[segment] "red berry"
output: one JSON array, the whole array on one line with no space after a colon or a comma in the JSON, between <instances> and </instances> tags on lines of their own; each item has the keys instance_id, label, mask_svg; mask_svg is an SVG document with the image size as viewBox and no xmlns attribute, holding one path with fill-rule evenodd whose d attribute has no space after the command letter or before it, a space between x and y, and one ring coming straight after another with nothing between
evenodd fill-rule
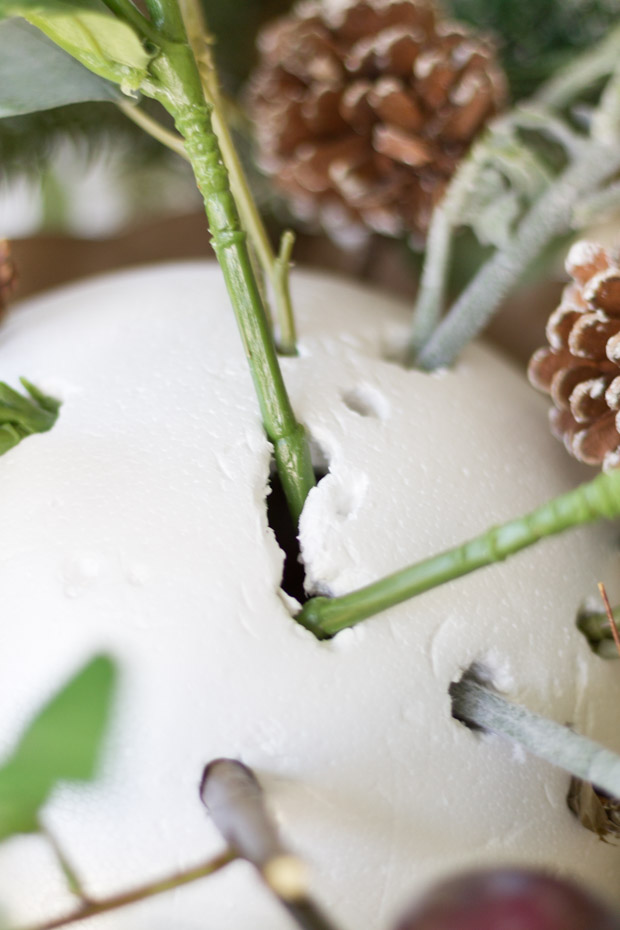
<instances>
[{"instance_id":1,"label":"red berry","mask_svg":"<svg viewBox=\"0 0 620 930\"><path fill-rule=\"evenodd\" d=\"M397 930L620 930L620 917L575 884L538 872L515 869L499 869L472 873L466 873L442 883L409 912L397 926Z\"/></svg>"}]
</instances>

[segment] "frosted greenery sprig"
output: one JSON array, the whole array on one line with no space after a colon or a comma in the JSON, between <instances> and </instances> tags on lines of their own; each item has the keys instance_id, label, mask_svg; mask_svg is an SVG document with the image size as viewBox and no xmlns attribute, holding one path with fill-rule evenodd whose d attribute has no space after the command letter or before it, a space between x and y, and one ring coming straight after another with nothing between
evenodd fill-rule
<instances>
[{"instance_id":1,"label":"frosted greenery sprig","mask_svg":"<svg viewBox=\"0 0 620 930\"><path fill-rule=\"evenodd\" d=\"M57 419L61 404L55 399L43 393L25 378L20 378L21 383L27 392L28 396L19 393L4 382L0 382L0 455L17 445L25 438L33 434L46 432L52 428Z\"/></svg>"},{"instance_id":2,"label":"frosted greenery sprig","mask_svg":"<svg viewBox=\"0 0 620 930\"><path fill-rule=\"evenodd\" d=\"M333 598L315 597L307 601L296 619L319 638L326 638L365 619L440 585L505 559L548 536L604 518L609 519L620 516L620 468L606 474L600 474L593 480L548 501L530 513L488 530L467 542L411 565L353 592Z\"/></svg>"},{"instance_id":3,"label":"frosted greenery sprig","mask_svg":"<svg viewBox=\"0 0 620 930\"><path fill-rule=\"evenodd\" d=\"M615 28L605 40L548 83L527 106L521 105L495 122L462 163L432 219L420 290L416 303L411 340L411 358L420 368L431 369L451 364L466 343L476 336L530 265L553 240L577 228L585 215L583 206L596 197L605 199L620 167L620 94L618 86L618 62L620 58L620 28ZM450 307L443 322L439 322L444 307L446 286L456 228L470 224L483 244L495 245L495 251ZM588 133L579 132L566 117L566 109L579 102L584 93L605 81L597 108L588 116ZM543 153L546 139L555 149L552 159Z\"/></svg>"},{"instance_id":4,"label":"frosted greenery sprig","mask_svg":"<svg viewBox=\"0 0 620 930\"><path fill-rule=\"evenodd\" d=\"M569 728L536 714L522 706L512 703L486 685L476 680L475 674L466 674L461 680L450 685L453 716L470 726L499 734L519 744L538 757L593 785L615 798L620 798L620 756L597 743L575 732Z\"/></svg>"}]
</instances>

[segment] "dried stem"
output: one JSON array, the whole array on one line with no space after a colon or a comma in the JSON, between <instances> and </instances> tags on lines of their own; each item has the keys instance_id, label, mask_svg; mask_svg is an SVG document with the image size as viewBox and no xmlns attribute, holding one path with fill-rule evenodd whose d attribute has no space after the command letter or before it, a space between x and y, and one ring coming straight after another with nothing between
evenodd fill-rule
<instances>
[{"instance_id":1,"label":"dried stem","mask_svg":"<svg viewBox=\"0 0 620 930\"><path fill-rule=\"evenodd\" d=\"M465 675L461 680L450 686L453 716L468 725L500 734L518 743L535 755L608 793L615 798L620 798L620 756L564 726L549 720L507 700L488 687L479 683L473 675Z\"/></svg>"},{"instance_id":2,"label":"dried stem","mask_svg":"<svg viewBox=\"0 0 620 930\"><path fill-rule=\"evenodd\" d=\"M131 891L98 900L90 900L82 906L68 914L42 923L20 928L18 930L53 930L133 904L194 882L198 880L209 876L220 870L237 858L235 853L228 851L223 854L210 860L206 863L176 875L144 885Z\"/></svg>"},{"instance_id":3,"label":"dried stem","mask_svg":"<svg viewBox=\"0 0 620 930\"><path fill-rule=\"evenodd\" d=\"M620 636L616 622L609 600L604 584L599 582L598 586L604 605L606 615L611 632L618 653L620 656Z\"/></svg>"}]
</instances>

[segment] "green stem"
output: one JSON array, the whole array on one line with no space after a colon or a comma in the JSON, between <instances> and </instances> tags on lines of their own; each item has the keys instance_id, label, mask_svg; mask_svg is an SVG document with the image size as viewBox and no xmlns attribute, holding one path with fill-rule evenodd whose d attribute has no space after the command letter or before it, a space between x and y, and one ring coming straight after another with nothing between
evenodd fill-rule
<instances>
[{"instance_id":1,"label":"green stem","mask_svg":"<svg viewBox=\"0 0 620 930\"><path fill-rule=\"evenodd\" d=\"M227 122L217 74L207 41L208 31L201 6L194 0L180 0L180 6L188 37L198 68L206 98L213 108L212 114L213 128L218 140L224 163L228 170L232 192L238 208L243 226L247 232L264 274L270 282L275 298L275 307L279 330L278 347L282 354L292 356L297 355L296 344L297 339L288 279L290 264L290 256L294 240L292 232L285 232L278 257L274 254L270 240L250 188ZM283 260L283 253L287 253L286 261Z\"/></svg>"},{"instance_id":2,"label":"green stem","mask_svg":"<svg viewBox=\"0 0 620 930\"><path fill-rule=\"evenodd\" d=\"M307 495L315 483L308 443L304 428L295 418L283 380L271 331L252 266L244 232L229 184L229 178L211 122L211 108L205 101L197 67L189 46L185 43L165 43L162 52L151 64L153 83L144 89L161 102L171 114L182 138L204 201L214 248L221 266L236 316L253 379L266 432L273 445L276 465L293 519L297 523ZM166 8L176 5L176 0L166 0Z\"/></svg>"},{"instance_id":3,"label":"green stem","mask_svg":"<svg viewBox=\"0 0 620 930\"><path fill-rule=\"evenodd\" d=\"M158 45L160 37L156 30L151 23L130 0L102 0L105 4L118 18L123 20L129 25L133 27L140 36Z\"/></svg>"},{"instance_id":4,"label":"green stem","mask_svg":"<svg viewBox=\"0 0 620 930\"><path fill-rule=\"evenodd\" d=\"M295 234L290 230L286 230L281 237L279 254L267 270L274 290L276 307L278 312L279 332L279 349L282 354L292 356L297 355L296 342L296 334L290 290L290 276L291 258L295 240ZM269 261L273 254L269 248ZM265 256L262 261L264 266Z\"/></svg>"},{"instance_id":5,"label":"green stem","mask_svg":"<svg viewBox=\"0 0 620 930\"><path fill-rule=\"evenodd\" d=\"M620 756L566 727L538 715L521 706L513 704L489 688L479 683L467 674L461 681L452 684L450 688L453 716L465 723L500 734L518 743L538 757L569 772L574 776L592 784L616 798L620 798Z\"/></svg>"},{"instance_id":6,"label":"green stem","mask_svg":"<svg viewBox=\"0 0 620 930\"><path fill-rule=\"evenodd\" d=\"M499 250L481 269L459 298L418 356L417 364L420 368L430 370L450 365L464 346L482 330L500 303L531 263L552 239L571 230L574 206L586 194L595 190L620 169L620 146L615 143L593 141L584 144L580 156L529 210L512 241L506 248Z\"/></svg>"},{"instance_id":7,"label":"green stem","mask_svg":"<svg viewBox=\"0 0 620 930\"><path fill-rule=\"evenodd\" d=\"M314 597L307 602L296 619L319 638L326 638L369 617L433 588L483 567L501 561L547 536L556 534L573 527L600 519L620 516L620 468L596 478L561 496L554 498L528 514L489 530L462 545L426 559L351 593L331 599L324 597Z\"/></svg>"},{"instance_id":8,"label":"green stem","mask_svg":"<svg viewBox=\"0 0 620 930\"><path fill-rule=\"evenodd\" d=\"M170 877L147 884L128 892L98 900L90 900L73 912L20 930L52 930L134 904L212 875L236 859L237 855L231 852L227 852L202 865Z\"/></svg>"}]
</instances>

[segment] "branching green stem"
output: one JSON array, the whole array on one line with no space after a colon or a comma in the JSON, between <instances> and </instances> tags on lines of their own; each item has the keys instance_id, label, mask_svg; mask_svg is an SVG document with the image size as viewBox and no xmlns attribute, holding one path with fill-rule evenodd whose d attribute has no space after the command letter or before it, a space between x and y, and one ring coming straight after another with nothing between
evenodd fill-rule
<instances>
[{"instance_id":1,"label":"branching green stem","mask_svg":"<svg viewBox=\"0 0 620 930\"><path fill-rule=\"evenodd\" d=\"M296 420L284 384L271 331L252 266L243 229L229 183L229 178L211 122L212 108L205 100L196 62L187 41L170 43L163 39L160 53L151 64L151 81L144 86L144 91L160 101L171 114L182 138L204 202L215 251L221 266L234 309L254 382L265 430L274 447L274 457L292 517L297 523L307 494L315 482L305 429ZM166 0L161 4L168 12L168 20L172 20L172 8L177 7L177 0Z\"/></svg>"},{"instance_id":2,"label":"branching green stem","mask_svg":"<svg viewBox=\"0 0 620 930\"><path fill-rule=\"evenodd\" d=\"M592 141L584 144L579 158L567 168L545 193L530 209L520 224L517 233L507 247L499 250L482 268L457 301L418 356L417 363L419 367L430 370L450 365L463 347L483 329L499 303L516 283L530 264L555 237L571 231L574 205L620 170L620 146L616 143Z\"/></svg>"},{"instance_id":3,"label":"branching green stem","mask_svg":"<svg viewBox=\"0 0 620 930\"><path fill-rule=\"evenodd\" d=\"M199 866L173 876L144 885L131 891L98 900L90 900L69 914L35 925L20 928L20 930L53 930L93 917L110 912L181 887L207 877L222 869L237 858L236 854L227 852Z\"/></svg>"},{"instance_id":4,"label":"branching green stem","mask_svg":"<svg viewBox=\"0 0 620 930\"><path fill-rule=\"evenodd\" d=\"M466 676L461 681L451 684L450 691L453 708L453 716L465 723L500 734L519 744L538 757L568 772L616 798L620 798L620 756L566 727L538 715L521 706L513 704L489 688Z\"/></svg>"},{"instance_id":5,"label":"branching green stem","mask_svg":"<svg viewBox=\"0 0 620 930\"><path fill-rule=\"evenodd\" d=\"M546 537L580 525L602 519L620 516L620 469L606 474L600 474L593 480L563 495L552 499L528 514L489 530L462 545L426 559L351 593L331 599L324 597L314 597L307 602L296 619L319 638L325 638L430 589L502 560Z\"/></svg>"},{"instance_id":6,"label":"branching green stem","mask_svg":"<svg viewBox=\"0 0 620 930\"><path fill-rule=\"evenodd\" d=\"M279 329L278 348L283 355L296 355L296 332L288 280L290 265L290 257L294 240L292 232L285 232L282 240L278 257L274 255L270 240L252 194L226 119L218 78L208 43L208 31L203 12L196 0L180 0L180 5L190 45L197 63L206 99L212 106L213 128L218 139L224 163L228 170L232 192L238 208L243 226L247 232L262 269L274 292L276 315ZM282 260L286 252L287 261Z\"/></svg>"}]
</instances>

